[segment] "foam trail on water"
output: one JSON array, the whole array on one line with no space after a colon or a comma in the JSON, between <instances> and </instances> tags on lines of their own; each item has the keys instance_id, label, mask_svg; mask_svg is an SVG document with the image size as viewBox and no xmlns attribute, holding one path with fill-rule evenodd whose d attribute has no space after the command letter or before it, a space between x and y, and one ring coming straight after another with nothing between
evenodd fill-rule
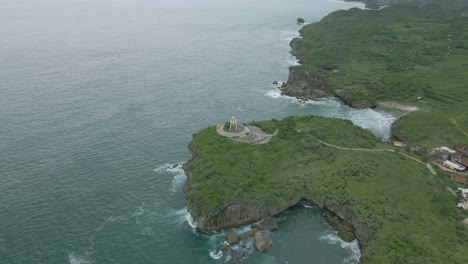
<instances>
[{"instance_id":1,"label":"foam trail on water","mask_svg":"<svg viewBox=\"0 0 468 264\"><path fill-rule=\"evenodd\" d=\"M76 254L72 252L69 252L68 255L68 260L69 264L89 264L94 263L90 260L89 260L87 256L84 256ZM88 255L87 253L86 255Z\"/></svg>"}]
</instances>

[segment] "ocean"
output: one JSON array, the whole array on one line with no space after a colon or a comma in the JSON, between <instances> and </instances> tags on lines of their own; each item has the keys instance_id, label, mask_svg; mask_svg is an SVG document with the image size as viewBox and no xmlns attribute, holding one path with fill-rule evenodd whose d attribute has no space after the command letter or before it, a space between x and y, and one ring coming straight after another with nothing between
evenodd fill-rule
<instances>
[{"instance_id":1,"label":"ocean","mask_svg":"<svg viewBox=\"0 0 468 264\"><path fill-rule=\"evenodd\" d=\"M202 128L227 121L234 115L240 123L296 115L317 115L347 119L383 138L390 136L390 125L399 115L379 109L351 109L333 98L303 104L293 98L281 96L273 81L287 81L288 67L296 62L290 54L289 41L298 35L297 17L303 17L308 22L315 22L334 10L364 6L359 3L323 0L234 0L44 0L40 1L2 0L0 10L0 263L242 263L357 263L360 255L357 242L347 243L341 241L320 216L320 209L307 205L299 205L275 217L280 228L273 232L273 247L265 254L256 253L249 242L236 248L231 254L219 254L218 250L223 242L223 234L205 234L190 225L182 189L186 177L180 165L190 158L187 148L193 133Z\"/></svg>"}]
</instances>

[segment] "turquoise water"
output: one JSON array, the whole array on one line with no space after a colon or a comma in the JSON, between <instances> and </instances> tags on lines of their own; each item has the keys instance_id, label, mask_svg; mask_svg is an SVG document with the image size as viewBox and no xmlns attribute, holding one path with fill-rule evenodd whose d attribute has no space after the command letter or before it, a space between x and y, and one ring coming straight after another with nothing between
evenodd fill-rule
<instances>
[{"instance_id":1,"label":"turquoise water","mask_svg":"<svg viewBox=\"0 0 468 264\"><path fill-rule=\"evenodd\" d=\"M0 9L0 198L0 263L223 263L353 263L357 260L356 243L341 242L322 220L318 209L299 206L278 216L280 228L273 233L274 245L267 254L259 255L248 245L218 259L212 258L222 243L222 234L210 235L199 233L189 225L182 188L185 176L179 167L170 170L171 164L182 163L191 157L186 147L195 131L228 119L234 114L240 122L310 114L347 118L383 137L388 137L390 124L397 116L378 110L353 110L332 99L301 105L291 98L281 97L271 82L275 80L286 80L290 63L294 60L288 53L290 39L297 35L296 17L300 16L309 21L316 21L331 11L360 5L327 0L259 1L176 0L172 1L148 0L47 0L41 1L3 0Z\"/></svg>"}]
</instances>

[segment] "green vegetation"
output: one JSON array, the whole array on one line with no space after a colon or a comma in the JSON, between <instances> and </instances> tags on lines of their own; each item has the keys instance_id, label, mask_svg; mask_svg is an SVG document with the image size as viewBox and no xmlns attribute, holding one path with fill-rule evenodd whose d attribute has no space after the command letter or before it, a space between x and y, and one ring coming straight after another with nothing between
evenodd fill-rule
<instances>
[{"instance_id":1,"label":"green vegetation","mask_svg":"<svg viewBox=\"0 0 468 264\"><path fill-rule=\"evenodd\" d=\"M353 212L355 219L368 230L369 244L363 252L362 263L463 263L466 259L466 249L468 245L468 228L460 223L468 214L456 209L455 201L438 178L430 173L425 166L406 158L401 158L400 153L339 150L322 144L309 135L335 145L356 148L393 148L382 142L368 131L352 125L351 121L317 117L289 117L280 121L256 122L270 129L279 129L279 133L266 145L252 145L232 141L217 134L213 126L196 133L190 147L195 157L187 164L190 176L186 190L188 206L191 212L201 215L211 210L222 207L226 202L235 201L274 206L283 206L292 200L304 197L312 199L320 206Z\"/></svg>"},{"instance_id":2,"label":"green vegetation","mask_svg":"<svg viewBox=\"0 0 468 264\"><path fill-rule=\"evenodd\" d=\"M461 1L452 0L432 2L422 5L418 3L397 5L378 10L363 10L355 8L350 10L333 12L318 23L307 25L301 31L303 37L294 39L292 43L296 54L304 65L300 66L327 79L338 88L343 90L346 97L355 102L362 102L366 105L374 105L379 101L393 101L418 106L422 111L408 115L396 122L393 128L396 135L427 148L432 148L440 144L461 143L468 143L468 114L468 16L462 15L468 6Z\"/></svg>"}]
</instances>

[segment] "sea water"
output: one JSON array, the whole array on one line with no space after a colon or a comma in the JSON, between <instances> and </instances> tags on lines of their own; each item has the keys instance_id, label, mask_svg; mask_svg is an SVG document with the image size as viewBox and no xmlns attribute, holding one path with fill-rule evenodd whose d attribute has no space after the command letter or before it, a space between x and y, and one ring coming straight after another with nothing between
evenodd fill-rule
<instances>
[{"instance_id":1,"label":"sea water","mask_svg":"<svg viewBox=\"0 0 468 264\"><path fill-rule=\"evenodd\" d=\"M190 158L187 147L193 133L202 128L229 120L233 115L241 122L310 114L348 119L382 137L390 136L390 126L397 116L386 111L366 109L362 110L350 109L333 98L302 104L295 99L281 96L272 81L286 81L289 66L296 61L289 53L289 41L298 34L297 16L309 22L317 21L333 10L363 6L358 3L321 0L237 0L91 0L3 0L0 7L0 263L264 263L356 263L359 258L357 242L347 243L340 240L319 215L321 210L300 205L277 216L279 230L272 232L274 246L265 254L255 253L249 240L229 254L219 253L225 234L205 234L197 231L196 224L187 212L182 188L186 177L180 165ZM239 232L249 227L240 227Z\"/></svg>"}]
</instances>

